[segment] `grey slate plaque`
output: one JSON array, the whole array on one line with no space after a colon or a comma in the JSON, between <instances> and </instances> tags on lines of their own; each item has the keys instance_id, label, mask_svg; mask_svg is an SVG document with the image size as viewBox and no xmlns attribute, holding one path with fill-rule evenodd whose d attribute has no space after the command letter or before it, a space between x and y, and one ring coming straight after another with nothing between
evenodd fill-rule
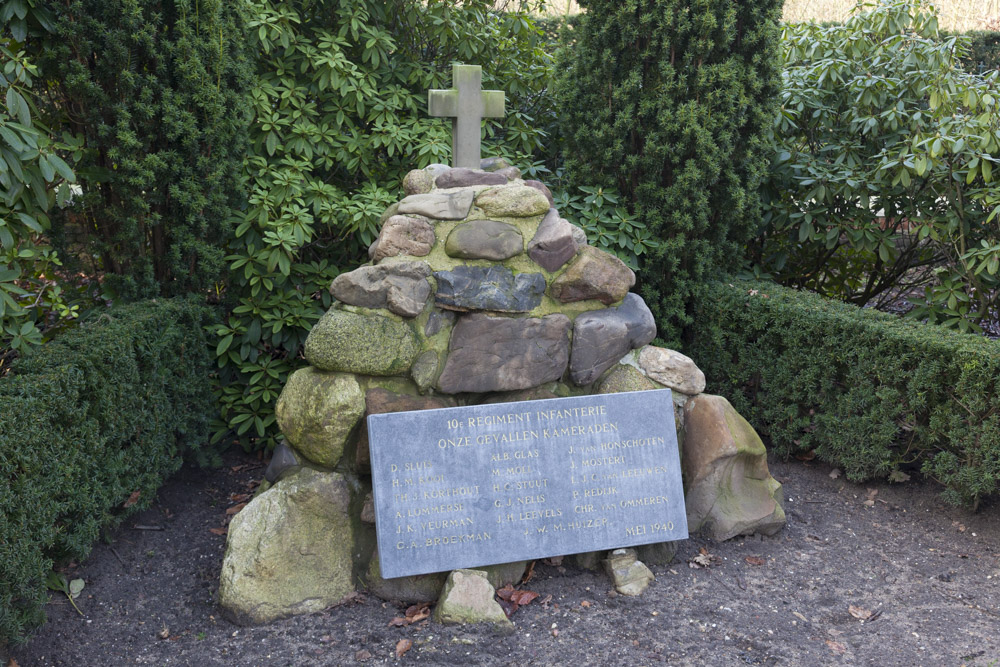
<instances>
[{"instance_id":1,"label":"grey slate plaque","mask_svg":"<svg viewBox=\"0 0 1000 667\"><path fill-rule=\"evenodd\" d=\"M660 390L370 415L368 424L381 575L388 578L682 539L688 536L671 392Z\"/></svg>"}]
</instances>

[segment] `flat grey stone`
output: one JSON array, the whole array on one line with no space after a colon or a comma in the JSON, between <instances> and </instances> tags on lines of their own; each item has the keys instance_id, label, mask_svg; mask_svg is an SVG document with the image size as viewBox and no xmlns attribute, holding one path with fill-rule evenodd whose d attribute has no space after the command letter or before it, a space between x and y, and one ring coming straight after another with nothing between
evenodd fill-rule
<instances>
[{"instance_id":1,"label":"flat grey stone","mask_svg":"<svg viewBox=\"0 0 1000 667\"><path fill-rule=\"evenodd\" d=\"M468 216L476 193L471 190L461 190L456 192L446 193L437 192L428 194L419 194L407 196L400 202L398 211L402 214L416 214L439 220L459 220Z\"/></svg>"},{"instance_id":2,"label":"flat grey stone","mask_svg":"<svg viewBox=\"0 0 1000 667\"><path fill-rule=\"evenodd\" d=\"M641 297L633 293L628 293L620 306L584 313L578 316L574 323L572 352L570 362L570 378L577 385L588 385L595 381L608 369L615 365L630 350L647 344L655 338L656 332L655 319Z\"/></svg>"},{"instance_id":3,"label":"flat grey stone","mask_svg":"<svg viewBox=\"0 0 1000 667\"><path fill-rule=\"evenodd\" d=\"M561 313L540 318L520 318L494 317L483 314L472 314L460 318L453 330L447 359L437 385L443 393L505 391L531 388L561 378L568 364L570 319Z\"/></svg>"},{"instance_id":4,"label":"flat grey stone","mask_svg":"<svg viewBox=\"0 0 1000 667\"><path fill-rule=\"evenodd\" d=\"M524 249L524 242L521 232L514 226L504 222L492 220L474 220L455 227L448 236L445 245L445 252L451 257L467 259L485 259L501 261L522 253Z\"/></svg>"},{"instance_id":5,"label":"flat grey stone","mask_svg":"<svg viewBox=\"0 0 1000 667\"><path fill-rule=\"evenodd\" d=\"M435 183L438 188L446 188L463 187L479 185L502 185L507 183L507 179L503 174L463 168L453 168L441 174L435 179Z\"/></svg>"},{"instance_id":6,"label":"flat grey stone","mask_svg":"<svg viewBox=\"0 0 1000 667\"><path fill-rule=\"evenodd\" d=\"M401 255L425 256L431 252L435 239L434 231L427 219L419 217L402 215L393 215L386 220L381 229L379 236L369 254L375 265L385 258Z\"/></svg>"},{"instance_id":7,"label":"flat grey stone","mask_svg":"<svg viewBox=\"0 0 1000 667\"><path fill-rule=\"evenodd\" d=\"M576 255L579 246L573 237L572 227L568 221L559 217L558 211L553 208L548 212L539 225L535 235L528 245L528 254L531 259L549 272L554 272Z\"/></svg>"},{"instance_id":8,"label":"flat grey stone","mask_svg":"<svg viewBox=\"0 0 1000 667\"><path fill-rule=\"evenodd\" d=\"M448 165L440 163L433 163L428 165L423 169L432 174L433 178L436 179L440 175L445 172L452 168Z\"/></svg>"},{"instance_id":9,"label":"flat grey stone","mask_svg":"<svg viewBox=\"0 0 1000 667\"><path fill-rule=\"evenodd\" d=\"M554 199L550 190L545 184L537 180L532 179L530 180L525 180L524 185L537 189L544 195L549 202L550 207L554 205Z\"/></svg>"},{"instance_id":10,"label":"flat grey stone","mask_svg":"<svg viewBox=\"0 0 1000 667\"><path fill-rule=\"evenodd\" d=\"M364 266L352 271L340 274L332 283L330 290L334 297L343 303L368 308L385 308L401 316L414 317L422 311L430 294L430 285L427 279L431 274L431 268L424 262L399 262L374 266Z\"/></svg>"},{"instance_id":11,"label":"flat grey stone","mask_svg":"<svg viewBox=\"0 0 1000 667\"><path fill-rule=\"evenodd\" d=\"M540 305L545 288L545 277L539 273L522 273L515 276L511 270L501 266L494 265L489 267L471 266L460 266L451 271L434 272L438 285L435 301L439 307L463 311L478 310L513 313L530 311Z\"/></svg>"},{"instance_id":12,"label":"flat grey stone","mask_svg":"<svg viewBox=\"0 0 1000 667\"><path fill-rule=\"evenodd\" d=\"M552 282L549 290L552 297L566 303L590 299L596 299L607 305L621 300L635 283L635 274L618 258L593 246L583 246L575 258L561 275Z\"/></svg>"}]
</instances>

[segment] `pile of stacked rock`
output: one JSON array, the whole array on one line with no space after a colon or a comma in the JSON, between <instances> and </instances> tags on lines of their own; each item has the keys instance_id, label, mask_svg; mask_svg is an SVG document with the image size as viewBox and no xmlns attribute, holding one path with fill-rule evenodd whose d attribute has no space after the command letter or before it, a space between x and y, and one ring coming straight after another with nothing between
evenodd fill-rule
<instances>
[{"instance_id":1,"label":"pile of stacked rock","mask_svg":"<svg viewBox=\"0 0 1000 667\"><path fill-rule=\"evenodd\" d=\"M379 237L369 249L370 263L335 279L330 289L337 302L312 329L303 350L309 365L291 375L277 404L277 420L287 443L276 449L262 492L231 521L219 601L240 622L260 622L328 607L361 586L387 600L426 601L437 599L448 573L385 580L379 576L370 488L369 444L364 419L368 414L669 387L673 390L691 530L705 530L718 540L753 531L774 532L783 525L779 484L769 476L761 440L724 399L703 394L705 378L691 360L679 353L649 345L656 335L655 319L640 296L629 292L636 275L615 256L589 245L582 230L561 218L544 183L521 179L519 171L502 160L488 159L476 170L434 165L408 173L403 184L407 197L385 210ZM525 563L484 568L494 587L520 579ZM646 546L644 560L670 559L672 548ZM579 564L597 563L593 555L577 559Z\"/></svg>"}]
</instances>

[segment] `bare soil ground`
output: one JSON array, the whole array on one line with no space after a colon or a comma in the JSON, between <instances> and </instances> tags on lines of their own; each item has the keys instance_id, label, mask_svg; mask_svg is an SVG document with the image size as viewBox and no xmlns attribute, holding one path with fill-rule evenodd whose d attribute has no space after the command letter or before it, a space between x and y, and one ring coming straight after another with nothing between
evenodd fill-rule
<instances>
[{"instance_id":1,"label":"bare soil ground","mask_svg":"<svg viewBox=\"0 0 1000 667\"><path fill-rule=\"evenodd\" d=\"M995 503L974 514L943 504L934 484L856 485L831 475L830 467L811 463L772 461L772 473L784 484L788 525L778 536L713 543L696 537L682 543L672 565L652 568L657 579L640 598L617 596L605 574L536 562L533 577L521 587L540 593L538 599L514 612L515 631L505 635L486 627L446 627L427 620L402 627L389 626L404 609L365 595L321 613L258 627L238 627L225 620L215 600L225 537L217 534L227 521L227 512L263 473L261 463L240 453L230 453L221 471L186 469L162 489L154 506L125 525L67 573L86 582L77 613L62 594L53 594L48 621L28 645L12 649L12 659L22 667L57 665L371 665L398 664L453 665L689 665L995 665L1000 664L1000 530ZM413 645L397 659L396 646L407 638Z\"/></svg>"}]
</instances>

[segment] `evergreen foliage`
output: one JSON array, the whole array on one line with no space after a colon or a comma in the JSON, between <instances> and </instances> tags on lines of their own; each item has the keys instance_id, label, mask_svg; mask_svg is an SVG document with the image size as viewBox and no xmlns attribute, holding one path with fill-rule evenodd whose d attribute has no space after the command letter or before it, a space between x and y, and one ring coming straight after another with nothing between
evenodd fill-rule
<instances>
[{"instance_id":1,"label":"evergreen foliage","mask_svg":"<svg viewBox=\"0 0 1000 667\"><path fill-rule=\"evenodd\" d=\"M427 89L450 87L452 62L482 65L484 87L503 88L508 96L506 118L487 122L484 154L506 156L516 163L530 165L554 113L545 91L552 69L541 34L527 13L492 1L403 0L392 4L367 0L251 1L250 41L258 55L259 82L254 89L250 153L246 163L250 199L229 246L231 315L216 329L221 386L222 419L214 431L217 439L234 433L248 446L275 444L274 403L312 325L331 304L329 284L341 269L349 270L364 261L386 206L401 196L401 180L407 171L434 162L450 162L451 121L427 116Z\"/></svg>"},{"instance_id":2,"label":"evergreen foliage","mask_svg":"<svg viewBox=\"0 0 1000 667\"><path fill-rule=\"evenodd\" d=\"M199 450L208 437L208 423L213 410L210 383L211 361L204 328L215 320L212 311L190 299L151 301L113 308L15 361L11 374L0 380L0 537L0 644L24 640L32 629L44 621L47 576L59 559L84 559L103 527L150 505L161 483L179 468L185 453L205 458L207 453ZM137 502L123 509L123 505L137 491Z\"/></svg>"},{"instance_id":3,"label":"evergreen foliage","mask_svg":"<svg viewBox=\"0 0 1000 667\"><path fill-rule=\"evenodd\" d=\"M760 218L757 188L765 174L770 150L765 136L776 112L775 97L778 90L778 25L781 3L776 0L583 0L586 13L574 35L576 48L563 50L557 90L570 180L577 184L617 188L630 213L661 243L651 254L641 256L643 292L660 325L660 337L675 345L690 322L690 309L697 286L730 260L739 245L756 229Z\"/></svg>"},{"instance_id":4,"label":"evergreen foliage","mask_svg":"<svg viewBox=\"0 0 1000 667\"><path fill-rule=\"evenodd\" d=\"M232 212L243 198L240 175L246 145L247 93L253 77L247 56L242 4L215 0L76 0L51 4L54 32L27 39L51 85L52 111L65 131L82 139L77 173L82 190L72 209L71 225L64 231L72 242L83 242L87 255L99 257L98 265L82 268L107 272L105 285L114 296L127 299L160 294L171 295L204 290L220 279L224 269L223 246L230 233Z\"/></svg>"},{"instance_id":5,"label":"evergreen foliage","mask_svg":"<svg viewBox=\"0 0 1000 667\"><path fill-rule=\"evenodd\" d=\"M876 478L902 481L917 470L946 486L946 498L973 507L1000 490L1000 342L946 330L937 325L924 324L764 282L713 283L697 304L695 335L686 350L706 373L709 392L726 396L780 455L814 451L819 459L842 468L849 479L858 482Z\"/></svg>"}]
</instances>

